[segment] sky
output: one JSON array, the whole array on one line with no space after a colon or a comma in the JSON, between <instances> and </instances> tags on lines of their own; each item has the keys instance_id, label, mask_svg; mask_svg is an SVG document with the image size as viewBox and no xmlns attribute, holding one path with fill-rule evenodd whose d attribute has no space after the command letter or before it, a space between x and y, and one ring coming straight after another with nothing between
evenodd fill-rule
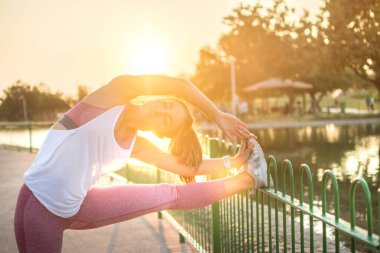
<instances>
[{"instance_id":1,"label":"sky","mask_svg":"<svg viewBox=\"0 0 380 253\"><path fill-rule=\"evenodd\" d=\"M162 74L174 76L189 76L194 73L200 49L205 46L215 46L222 33L227 31L227 27L222 24L222 19L243 1L228 0L129 0L67 0L63 1L43 0L24 1L20 0L0 0L0 91L19 80L35 85L43 82L53 91L58 91L75 96L77 85L87 85L90 91L105 84L116 76L123 74ZM288 0L289 5L298 8L306 8L314 12L318 10L321 0ZM245 4L253 1L244 0Z\"/></svg>"}]
</instances>

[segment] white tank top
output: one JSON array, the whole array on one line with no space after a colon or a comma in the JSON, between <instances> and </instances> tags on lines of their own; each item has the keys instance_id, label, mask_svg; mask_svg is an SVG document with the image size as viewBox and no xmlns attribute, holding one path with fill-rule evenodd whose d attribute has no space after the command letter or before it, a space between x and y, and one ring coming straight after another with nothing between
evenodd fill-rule
<instances>
[{"instance_id":1,"label":"white tank top","mask_svg":"<svg viewBox=\"0 0 380 253\"><path fill-rule=\"evenodd\" d=\"M54 214L61 217L66 218L73 216L78 212L87 192L97 181L101 176L111 171L117 170L124 166L131 154L137 135L135 135L129 149L124 149L120 147L115 138L114 133L114 128L119 117L125 106L117 106L110 109L83 125L77 128L69 130L60 130L50 129L32 165L24 174L24 182L34 194L37 199L50 211Z\"/></svg>"}]
</instances>

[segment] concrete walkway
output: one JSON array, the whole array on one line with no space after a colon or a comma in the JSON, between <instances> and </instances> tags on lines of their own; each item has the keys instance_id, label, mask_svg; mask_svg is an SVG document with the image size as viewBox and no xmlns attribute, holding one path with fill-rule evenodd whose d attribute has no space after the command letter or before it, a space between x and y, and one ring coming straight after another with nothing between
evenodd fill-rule
<instances>
[{"instance_id":1,"label":"concrete walkway","mask_svg":"<svg viewBox=\"0 0 380 253\"><path fill-rule=\"evenodd\" d=\"M66 230L64 234L63 247L62 253L91 253L95 252L99 253L104 252L110 253L123 252L157 252L161 253L172 252L196 252L189 244L180 244L178 233L166 219L159 220L156 213L152 213L135 219L95 229L82 231ZM22 184L22 176L24 172L31 164L36 155L23 151L17 151L0 149L0 253L11 253L18 252L14 234L13 221L15 207L19 190Z\"/></svg>"}]
</instances>

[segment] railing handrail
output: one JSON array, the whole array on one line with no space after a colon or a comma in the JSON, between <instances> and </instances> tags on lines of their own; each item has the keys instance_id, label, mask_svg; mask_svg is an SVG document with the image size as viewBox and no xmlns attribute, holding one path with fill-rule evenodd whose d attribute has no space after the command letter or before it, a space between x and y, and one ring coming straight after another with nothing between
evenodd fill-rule
<instances>
[{"instance_id":1,"label":"railing handrail","mask_svg":"<svg viewBox=\"0 0 380 253\"><path fill-rule=\"evenodd\" d=\"M368 232L368 231L364 229L359 227L355 227L355 229L351 229L351 224L345 220L341 219L337 222L335 216L328 213L323 215L322 209L314 207L313 211L310 211L310 206L306 202L300 205L300 201L297 199L292 200L291 196L287 195L280 192L279 191L275 192L273 188L263 188L258 190L263 192L280 201L287 204L292 207L306 214L311 216L316 219L325 223L330 226L351 236L365 243L369 246L374 246L377 250L380 246L379 239L380 241L380 236L372 233L372 239L369 239L368 236L362 236Z\"/></svg>"},{"instance_id":2,"label":"railing handrail","mask_svg":"<svg viewBox=\"0 0 380 253\"><path fill-rule=\"evenodd\" d=\"M16 121L12 122L0 122L0 128L5 128L22 127L36 126L41 127L47 127L52 125L55 123L52 121L37 121L39 122L31 121Z\"/></svg>"}]
</instances>

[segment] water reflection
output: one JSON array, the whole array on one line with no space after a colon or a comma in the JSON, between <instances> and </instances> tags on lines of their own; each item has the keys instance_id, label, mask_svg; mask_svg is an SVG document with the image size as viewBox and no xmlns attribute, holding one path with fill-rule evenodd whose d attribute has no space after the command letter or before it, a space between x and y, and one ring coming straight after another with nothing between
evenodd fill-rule
<instances>
[{"instance_id":1,"label":"water reflection","mask_svg":"<svg viewBox=\"0 0 380 253\"><path fill-rule=\"evenodd\" d=\"M33 148L40 148L47 134L48 130L47 128L34 128L32 131L32 137L30 141L29 129L0 129L0 144L29 148L31 142Z\"/></svg>"}]
</instances>

